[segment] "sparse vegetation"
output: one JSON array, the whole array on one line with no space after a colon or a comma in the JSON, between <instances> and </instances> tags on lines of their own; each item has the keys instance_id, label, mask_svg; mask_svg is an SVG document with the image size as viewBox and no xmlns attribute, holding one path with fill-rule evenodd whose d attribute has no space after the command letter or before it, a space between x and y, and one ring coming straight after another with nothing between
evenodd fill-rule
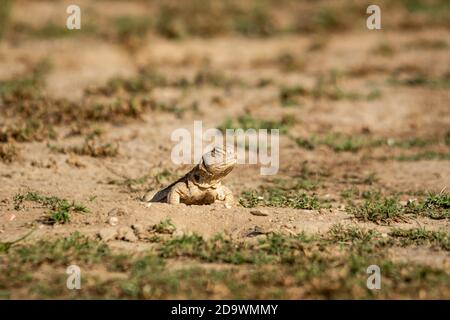
<instances>
[{"instance_id":1,"label":"sparse vegetation","mask_svg":"<svg viewBox=\"0 0 450 320\"><path fill-rule=\"evenodd\" d=\"M52 139L56 138L56 133L54 128L50 125L45 125L41 120L32 119L24 122L16 123L5 125L0 125L0 143L17 141L15 142L21 142L42 141L46 139Z\"/></svg>"},{"instance_id":2,"label":"sparse vegetation","mask_svg":"<svg viewBox=\"0 0 450 320\"><path fill-rule=\"evenodd\" d=\"M253 129L257 130L262 129L266 129L270 131L272 129L276 129L280 130L280 133L285 133L295 124L296 120L294 116L290 115L283 116L280 121L266 120L259 119L254 117L250 115L244 115L237 118L236 120L228 119L217 128L223 132L227 129L241 129L245 130L249 129Z\"/></svg>"},{"instance_id":3,"label":"sparse vegetation","mask_svg":"<svg viewBox=\"0 0 450 320\"><path fill-rule=\"evenodd\" d=\"M407 221L409 216L414 215L425 216L434 219L440 219L449 218L450 210L450 201L449 194L444 192L440 193L441 194L430 193L420 201L410 201L405 205L401 205L398 199L394 196L388 197L384 197L378 192L372 192L368 193L363 193L364 200L363 204L356 205L352 203L347 207L347 211L352 214L357 218L363 221L371 221L377 223L389 223L397 221Z\"/></svg>"},{"instance_id":4,"label":"sparse vegetation","mask_svg":"<svg viewBox=\"0 0 450 320\"><path fill-rule=\"evenodd\" d=\"M281 191L274 188L270 188L261 192L247 191L242 194L239 202L242 206L250 208L258 206L279 207L289 207L297 209L305 209L310 210L319 209L323 206L316 195L310 196L305 193L290 193Z\"/></svg>"},{"instance_id":5,"label":"sparse vegetation","mask_svg":"<svg viewBox=\"0 0 450 320\"><path fill-rule=\"evenodd\" d=\"M423 227L406 229L396 228L392 228L390 232L383 235L381 232L371 229L366 229L353 225L349 225L345 226L341 224L337 224L332 226L328 232L321 238L321 241L328 242L337 242L341 244L354 245L375 246L381 248L390 248L398 246L406 247L411 246L421 246L432 245L447 251L450 250L450 239L449 234L443 231L435 231L427 230Z\"/></svg>"},{"instance_id":6,"label":"sparse vegetation","mask_svg":"<svg viewBox=\"0 0 450 320\"><path fill-rule=\"evenodd\" d=\"M309 98L315 100L325 99L330 100L346 100L355 101L364 99L370 101L380 98L382 94L379 89L373 89L367 93L362 93L344 90L339 84L339 79L345 74L337 71L332 71L323 77L322 75L317 78L314 87L310 88L306 88L300 85L293 86L289 87L283 86L280 88L279 95L280 104L284 107L290 107L302 104L302 99Z\"/></svg>"},{"instance_id":7,"label":"sparse vegetation","mask_svg":"<svg viewBox=\"0 0 450 320\"><path fill-rule=\"evenodd\" d=\"M396 52L393 46L390 44L386 42L381 42L383 43L379 43L375 48L373 48L372 52L378 55L384 56L387 57L392 57L395 53Z\"/></svg>"},{"instance_id":8,"label":"sparse vegetation","mask_svg":"<svg viewBox=\"0 0 450 320\"><path fill-rule=\"evenodd\" d=\"M0 81L0 97L6 105L13 103L16 99L33 98L41 94L41 91L44 86L45 77L51 69L52 67L50 60L44 59L35 64L25 75L14 77L12 79Z\"/></svg>"},{"instance_id":9,"label":"sparse vegetation","mask_svg":"<svg viewBox=\"0 0 450 320\"><path fill-rule=\"evenodd\" d=\"M352 187L342 190L340 195L345 199L351 199L359 196L360 192L357 187Z\"/></svg>"},{"instance_id":10,"label":"sparse vegetation","mask_svg":"<svg viewBox=\"0 0 450 320\"><path fill-rule=\"evenodd\" d=\"M117 35L118 41L124 44L131 49L134 49L142 44L151 27L152 23L150 16L121 16L113 19L113 24Z\"/></svg>"},{"instance_id":11,"label":"sparse vegetation","mask_svg":"<svg viewBox=\"0 0 450 320\"><path fill-rule=\"evenodd\" d=\"M297 97L306 95L306 91L303 87L299 86L294 86L296 87L282 87L280 90L279 96L280 100L282 106L287 107L294 106L299 104Z\"/></svg>"},{"instance_id":12,"label":"sparse vegetation","mask_svg":"<svg viewBox=\"0 0 450 320\"><path fill-rule=\"evenodd\" d=\"M450 193L442 191L441 193L428 193L424 199L419 202L408 202L406 210L409 212L420 215L428 217L434 219L450 219Z\"/></svg>"},{"instance_id":13,"label":"sparse vegetation","mask_svg":"<svg viewBox=\"0 0 450 320\"><path fill-rule=\"evenodd\" d=\"M174 225L170 219L160 221L157 225L152 226L151 231L158 233L167 234L172 234L176 229L175 225Z\"/></svg>"},{"instance_id":14,"label":"sparse vegetation","mask_svg":"<svg viewBox=\"0 0 450 320\"><path fill-rule=\"evenodd\" d=\"M362 176L357 174L349 173L345 173L343 176L344 181L353 185L371 185L375 184L378 180L376 173L372 172L373 173L366 174ZM358 190L355 191L358 192Z\"/></svg>"},{"instance_id":15,"label":"sparse vegetation","mask_svg":"<svg viewBox=\"0 0 450 320\"><path fill-rule=\"evenodd\" d=\"M301 234L295 236L269 235L254 244L246 243L235 245L226 237L218 235L208 240L196 235L171 238L159 244L158 252L133 255L112 252L107 246L75 233L68 237L50 241L40 241L32 245L17 245L11 248L7 255L0 253L0 280L2 296L9 296L7 290L12 287L26 289L31 296L60 297L92 297L103 296L108 291L108 297L125 298L141 298L194 297L191 290L195 289L195 297L210 297L210 293L202 284L206 281L211 285L227 289L214 293L217 298L319 298L374 297L373 292L366 288L366 267L371 264L378 264L383 271L385 284L376 297L416 297L419 288L426 292L427 297L445 297L448 293L450 277L445 271L415 264L395 263L389 260L386 251L376 245L371 245L370 240L377 235L354 229L344 229L347 235L335 234L339 230L335 227L325 239L314 239ZM63 271L68 263L74 259L83 268L84 284L82 291L69 291L54 285L58 279L66 276ZM186 257L202 262L220 262L226 265L220 270L205 268L200 264L196 267L188 266L173 270L167 266L167 258ZM48 275L39 281L34 281L36 272L28 274L28 270L39 270L49 263L56 272ZM100 265L107 267L106 277L94 278L89 271ZM320 244L324 241L339 241L326 249ZM301 295L288 293L300 285L303 289ZM342 266L339 273L333 271L336 265ZM117 279L118 272L123 275ZM298 265L303 266L299 272Z\"/></svg>"},{"instance_id":16,"label":"sparse vegetation","mask_svg":"<svg viewBox=\"0 0 450 320\"><path fill-rule=\"evenodd\" d=\"M430 231L423 228L401 229L396 228L392 230L388 235L400 241L400 245L404 246L413 245L423 245L427 244L436 245L440 247L444 250L450 250L450 238L448 233L441 231Z\"/></svg>"},{"instance_id":17,"label":"sparse vegetation","mask_svg":"<svg viewBox=\"0 0 450 320\"><path fill-rule=\"evenodd\" d=\"M374 240L381 237L381 235L378 231L369 229L367 230L354 225L346 226L339 224L334 224L330 229L324 237L324 241L337 242L341 244L351 244L356 242L361 243L369 243Z\"/></svg>"},{"instance_id":18,"label":"sparse vegetation","mask_svg":"<svg viewBox=\"0 0 450 320\"><path fill-rule=\"evenodd\" d=\"M445 49L449 47L449 46L446 40L442 39L435 39L419 38L419 39L412 41L406 45L406 48L415 49L425 49L436 50Z\"/></svg>"},{"instance_id":19,"label":"sparse vegetation","mask_svg":"<svg viewBox=\"0 0 450 320\"><path fill-rule=\"evenodd\" d=\"M296 137L294 140L299 147L310 150L316 149L315 148L320 145L324 145L327 146L336 152L356 152L365 147L370 147L382 145L383 141L379 140L374 140L372 141L368 138L364 136L350 136L339 133L332 133L322 137L318 137L313 135L309 138Z\"/></svg>"},{"instance_id":20,"label":"sparse vegetation","mask_svg":"<svg viewBox=\"0 0 450 320\"><path fill-rule=\"evenodd\" d=\"M119 97L112 100L99 102L93 98L81 103L48 97L43 91L45 82L45 77L51 66L49 60L43 60L32 69L30 74L4 81L0 81L0 98L5 106L1 111L5 116L15 119L14 123L5 126L0 134L1 141L15 138L19 141L41 141L47 138L53 139L56 135L54 126L67 124L80 126L92 122L103 122L122 123L131 119L140 119L145 112L152 111L170 112L181 116L184 110L175 105L165 105L146 96L138 97L134 95L127 97ZM130 80L114 79L104 88L95 89L93 92L98 92L109 95L115 93L119 88L134 93L146 90L148 84L139 78L136 80ZM85 95L89 96L92 92L88 90ZM26 120L25 125L20 121Z\"/></svg>"},{"instance_id":21,"label":"sparse vegetation","mask_svg":"<svg viewBox=\"0 0 450 320\"><path fill-rule=\"evenodd\" d=\"M147 173L137 178L127 178L125 177L121 179L110 179L106 182L109 184L121 186L125 186L128 192L142 192L159 189L166 186L174 180L178 179L180 177L180 173L165 169L154 168Z\"/></svg>"},{"instance_id":22,"label":"sparse vegetation","mask_svg":"<svg viewBox=\"0 0 450 320\"><path fill-rule=\"evenodd\" d=\"M4 0L1 7L0 8L0 41L6 32L9 21L10 11L11 13L12 0Z\"/></svg>"},{"instance_id":23,"label":"sparse vegetation","mask_svg":"<svg viewBox=\"0 0 450 320\"><path fill-rule=\"evenodd\" d=\"M404 211L398 201L395 197L386 197L384 198L375 197L366 199L362 205L348 207L348 211L352 214L357 218L363 221L371 221L377 223L389 223L394 222L405 221Z\"/></svg>"},{"instance_id":24,"label":"sparse vegetation","mask_svg":"<svg viewBox=\"0 0 450 320\"><path fill-rule=\"evenodd\" d=\"M61 223L66 223L70 222L71 214L73 212L77 212L86 213L90 211L83 205L85 204L74 202L76 201L69 202L68 200L60 198L53 196L44 196L36 192L30 191L26 193L19 193L14 196L14 206L16 210L20 210L22 208L25 201L28 201L37 203L44 207L49 209L44 218L43 222L50 224Z\"/></svg>"},{"instance_id":25,"label":"sparse vegetation","mask_svg":"<svg viewBox=\"0 0 450 320\"><path fill-rule=\"evenodd\" d=\"M311 210L331 207L330 203L314 194L310 195L304 192L303 190L309 191L317 189L318 182L303 178L301 178L293 182L285 180L276 180L273 185L266 186L262 186L257 190L252 190L244 191L239 199L239 203L244 207L250 208L258 206L279 207L289 207L297 209L304 209Z\"/></svg>"},{"instance_id":26,"label":"sparse vegetation","mask_svg":"<svg viewBox=\"0 0 450 320\"><path fill-rule=\"evenodd\" d=\"M424 152L415 153L417 154L402 155L395 157L396 160L401 161L411 161L432 160L450 160L450 153L441 152L433 151L422 151Z\"/></svg>"},{"instance_id":27,"label":"sparse vegetation","mask_svg":"<svg viewBox=\"0 0 450 320\"><path fill-rule=\"evenodd\" d=\"M72 146L64 147L52 145L48 145L50 149L65 154L69 153L73 153L79 155L95 157L103 158L106 157L114 157L118 155L119 151L119 147L117 143L111 142L103 142L97 139L87 138L81 146Z\"/></svg>"},{"instance_id":28,"label":"sparse vegetation","mask_svg":"<svg viewBox=\"0 0 450 320\"><path fill-rule=\"evenodd\" d=\"M403 139L385 138L375 138L368 135L360 135L362 134L350 135L336 132L321 136L312 134L309 138L299 137L291 137L299 147L309 150L313 150L318 146L325 145L337 152L341 152L345 151L352 152L356 152L362 149L367 149L380 147L384 147L404 149L422 149L440 144L447 145L447 136L416 137ZM445 159L447 158L445 153L425 150L413 155L404 155L396 156L395 159L402 161L406 161L430 159Z\"/></svg>"},{"instance_id":29,"label":"sparse vegetation","mask_svg":"<svg viewBox=\"0 0 450 320\"><path fill-rule=\"evenodd\" d=\"M405 78L399 78L394 75L394 76L389 79L389 83L396 85L410 86L412 87L421 86L426 87L432 89L441 89L450 90L450 73L447 73L439 77L431 77L420 73L418 74L414 74L409 76Z\"/></svg>"},{"instance_id":30,"label":"sparse vegetation","mask_svg":"<svg viewBox=\"0 0 450 320\"><path fill-rule=\"evenodd\" d=\"M236 0L225 1L213 0L207 3L198 0L178 1L171 0L167 1L145 4L144 8L152 13L130 14L119 12L102 23L97 23L98 16L89 14L81 30L64 30L59 21L51 20L42 25L36 26L20 22L11 22L12 36L21 36L26 35L45 39L63 37L86 33L110 40L113 39L131 48L141 45L148 33L171 39L176 39L194 37L209 38L217 36L232 35L261 38L272 37L287 34L321 34L338 33L351 30L357 26L365 7L360 4L345 1L337 5L330 2L307 6L300 2L284 1L278 2L253 0L243 3ZM427 27L448 27L448 5L444 1L427 1L406 0L393 3L384 0L379 4L387 9L388 16L392 11L394 16L386 19L385 25L391 30L402 30L406 28L416 30ZM2 29L6 30L11 1L8 0L1 13ZM278 19L281 15L285 19Z\"/></svg>"},{"instance_id":31,"label":"sparse vegetation","mask_svg":"<svg viewBox=\"0 0 450 320\"><path fill-rule=\"evenodd\" d=\"M191 77L183 76L175 78L167 77L166 75L151 68L143 68L136 76L127 78L121 77L115 77L111 79L103 86L92 87L85 90L86 95L104 95L108 96L127 93L131 96L141 94L147 95L155 88L163 88L170 87L183 89L201 86L209 86L223 88L229 88L233 86L247 86L248 84L237 78L230 77L223 73L206 67L199 70Z\"/></svg>"},{"instance_id":32,"label":"sparse vegetation","mask_svg":"<svg viewBox=\"0 0 450 320\"><path fill-rule=\"evenodd\" d=\"M18 158L18 151L15 145L11 143L5 144L0 143L0 159L2 162L9 163L13 162L14 160Z\"/></svg>"}]
</instances>

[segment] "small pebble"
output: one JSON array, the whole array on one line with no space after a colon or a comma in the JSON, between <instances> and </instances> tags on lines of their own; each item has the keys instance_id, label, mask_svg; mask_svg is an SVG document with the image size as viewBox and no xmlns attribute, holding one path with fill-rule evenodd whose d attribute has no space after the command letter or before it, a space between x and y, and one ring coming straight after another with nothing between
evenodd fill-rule
<instances>
[{"instance_id":1,"label":"small pebble","mask_svg":"<svg viewBox=\"0 0 450 320\"><path fill-rule=\"evenodd\" d=\"M260 210L252 210L249 212L253 215L258 216L268 216L268 213L264 211Z\"/></svg>"},{"instance_id":2,"label":"small pebble","mask_svg":"<svg viewBox=\"0 0 450 320\"><path fill-rule=\"evenodd\" d=\"M387 141L388 146L393 146L395 143L396 142L395 139L391 138L390 137Z\"/></svg>"},{"instance_id":3,"label":"small pebble","mask_svg":"<svg viewBox=\"0 0 450 320\"><path fill-rule=\"evenodd\" d=\"M115 226L117 225L119 221L117 217L111 217L108 221L108 222L111 226Z\"/></svg>"}]
</instances>

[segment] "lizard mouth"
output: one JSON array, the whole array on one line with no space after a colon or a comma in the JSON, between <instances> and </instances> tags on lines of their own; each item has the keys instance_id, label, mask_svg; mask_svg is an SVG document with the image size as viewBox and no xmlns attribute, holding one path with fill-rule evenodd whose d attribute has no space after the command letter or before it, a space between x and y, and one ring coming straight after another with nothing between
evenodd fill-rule
<instances>
[{"instance_id":1,"label":"lizard mouth","mask_svg":"<svg viewBox=\"0 0 450 320\"><path fill-rule=\"evenodd\" d=\"M213 163L208 163L210 164L205 163L204 167L208 172L209 173L213 175L215 174L227 172L228 173L233 167L237 160L233 159L226 159L226 161L220 161Z\"/></svg>"}]
</instances>

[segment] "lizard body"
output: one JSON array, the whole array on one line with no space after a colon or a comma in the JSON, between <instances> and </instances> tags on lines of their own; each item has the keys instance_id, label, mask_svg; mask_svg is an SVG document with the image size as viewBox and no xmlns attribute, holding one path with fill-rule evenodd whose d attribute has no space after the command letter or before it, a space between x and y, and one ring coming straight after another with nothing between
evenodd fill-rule
<instances>
[{"instance_id":1,"label":"lizard body","mask_svg":"<svg viewBox=\"0 0 450 320\"><path fill-rule=\"evenodd\" d=\"M233 203L234 199L231 190L224 186L221 182L226 175L231 172L236 162L234 151L230 148L216 147L203 155L201 161L190 171L182 177L168 186L160 190L154 194L150 192L145 195L144 200L150 202L166 202L170 204L176 204L183 203L189 205L196 204L211 204L217 202L222 202L229 205Z\"/></svg>"}]
</instances>

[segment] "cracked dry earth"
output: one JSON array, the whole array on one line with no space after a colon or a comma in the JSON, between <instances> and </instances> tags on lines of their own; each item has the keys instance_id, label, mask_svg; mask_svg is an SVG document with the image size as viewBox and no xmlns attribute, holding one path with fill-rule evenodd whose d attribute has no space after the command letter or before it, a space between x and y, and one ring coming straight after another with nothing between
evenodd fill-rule
<instances>
[{"instance_id":1,"label":"cracked dry earth","mask_svg":"<svg viewBox=\"0 0 450 320\"><path fill-rule=\"evenodd\" d=\"M230 83L213 85L208 83L191 86L156 86L140 94L167 105L176 105L186 110L181 114L165 110L151 110L142 114L141 119L117 123L109 122L90 123L91 128L101 128L103 140L118 143L118 154L109 158L57 152L48 145L70 146L83 143L85 136L70 135L71 125L57 125L57 139L18 143L19 157L10 163L0 162L0 242L14 241L34 228L34 233L17 245L32 244L41 239L58 239L76 232L106 243L114 250L136 253L152 249L155 244L139 234L169 218L176 228L172 236L195 233L208 239L220 233L240 244L273 233L295 235L304 232L310 235L324 234L337 224L356 226L386 234L395 228L417 228L450 233L450 220L418 216L407 220L378 223L360 220L347 210L349 200L341 194L353 187L359 190L380 190L387 195L398 193L401 204L423 192L450 191L450 146L444 143L396 149L388 144L340 152L322 143L311 149L298 146L294 138L326 135L331 132L386 141L402 141L415 138L444 137L450 129L450 92L447 88L393 84L388 78L394 73L407 78L417 72L436 79L450 72L450 57L448 49L410 49L409 45L417 39L450 41L449 30L423 30L416 31L348 32L328 35L325 47L311 51L312 37L291 35L256 39L226 36L209 39L191 38L174 41L153 37L132 54L118 44L88 37L25 41L13 44L6 42L0 43L0 78L7 79L25 73L42 59L50 60L52 67L45 77L45 90L48 97L83 103L84 89L104 86L111 77L134 78L141 68L148 68L170 79L191 78L205 67L223 75ZM176 166L170 161L171 132L179 127L193 131L193 120L202 120L204 128L220 127L227 119L236 119L244 114L257 119L278 120L287 115L295 121L280 138L280 167L277 176L262 177L256 165L238 165L224 181L238 200L245 191L273 184L279 179L293 181L306 176L318 185L313 189L305 189L308 195L316 196L327 205L319 209L308 210L264 205L248 209L237 203L232 209L214 205L195 206L142 203L139 199L148 189L160 187L188 171L191 166ZM315 97L307 95L296 96L292 105L284 106L280 100L280 88L298 86L313 88L318 77L329 75L334 69L344 74L336 80L342 90L365 96L378 91L375 99ZM16 208L15 195L31 191L83 203L89 213L71 212L70 222L49 224L42 221L49 209L39 203L25 200ZM450 274L450 255L448 249L412 245L389 248L391 260L428 265ZM398 157L418 154L425 151L443 154L448 157L399 161ZM286 69L279 66L279 57L287 54L300 62ZM377 54L375 50L381 43L387 43L394 49L391 55ZM176 259L169 263L168 268L180 268ZM214 268L214 263L201 262L202 266ZM11 296L24 297L27 293L19 292ZM292 292L291 297L303 296Z\"/></svg>"}]
</instances>

